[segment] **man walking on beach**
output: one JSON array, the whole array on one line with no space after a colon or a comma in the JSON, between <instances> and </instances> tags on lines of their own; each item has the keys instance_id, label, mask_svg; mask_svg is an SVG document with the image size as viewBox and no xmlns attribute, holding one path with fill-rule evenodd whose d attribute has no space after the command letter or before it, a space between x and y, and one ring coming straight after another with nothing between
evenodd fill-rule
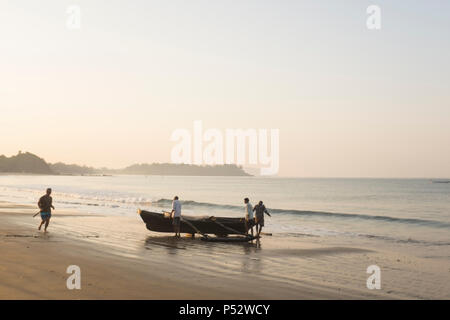
<instances>
[{"instance_id":1,"label":"man walking on beach","mask_svg":"<svg viewBox=\"0 0 450 320\"><path fill-rule=\"evenodd\" d=\"M52 188L48 188L46 191L46 195L43 196L39 199L38 204L40 211L41 218L42 220L37 230L41 230L42 225L45 223L44 232L47 232L47 229L50 221L51 215L51 209L55 210L54 206L52 204L52 197L50 196L52 192Z\"/></svg>"},{"instance_id":2,"label":"man walking on beach","mask_svg":"<svg viewBox=\"0 0 450 320\"><path fill-rule=\"evenodd\" d=\"M181 204L179 200L178 196L175 196L172 205L172 209L171 213L173 221L174 230L175 234L175 237L180 237L180 231L181 211Z\"/></svg>"},{"instance_id":3,"label":"man walking on beach","mask_svg":"<svg viewBox=\"0 0 450 320\"><path fill-rule=\"evenodd\" d=\"M249 203L249 198L245 198L244 201L245 205L244 210L245 208L245 222L246 234L248 234L248 231L251 230L251 234L253 238L253 227L255 223L254 217L253 214L253 208L250 202Z\"/></svg>"},{"instance_id":4,"label":"man walking on beach","mask_svg":"<svg viewBox=\"0 0 450 320\"><path fill-rule=\"evenodd\" d=\"M258 201L260 202L254 207L253 211L255 211L256 219L255 218L256 226L256 230L257 236L258 238L260 234L264 225L264 213L271 217L270 213L267 210L262 201ZM259 225L259 230L258 228Z\"/></svg>"}]
</instances>

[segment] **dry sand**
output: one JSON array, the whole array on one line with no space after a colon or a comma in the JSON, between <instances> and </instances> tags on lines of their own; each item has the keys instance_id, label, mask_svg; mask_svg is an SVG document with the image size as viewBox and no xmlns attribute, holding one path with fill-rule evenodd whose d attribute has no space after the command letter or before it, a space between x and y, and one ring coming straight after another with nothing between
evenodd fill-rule
<instances>
[{"instance_id":1,"label":"dry sand","mask_svg":"<svg viewBox=\"0 0 450 320\"><path fill-rule=\"evenodd\" d=\"M308 237L293 239L274 236L262 238L260 248L253 244L238 244L206 243L198 239L175 239L165 234L152 233L146 229L139 217L116 217L80 214L75 212L55 212L47 235L37 230L39 218L31 218L36 209L28 206L0 202L0 299L381 299L427 298L450 299L450 265L448 259L431 259L419 258L410 253L370 247L370 243L356 246L338 242L334 239ZM382 269L382 290L369 290L366 286L366 267L374 263ZM68 290L66 286L67 275L66 270L69 265L78 265L81 269L81 290Z\"/></svg>"}]
</instances>

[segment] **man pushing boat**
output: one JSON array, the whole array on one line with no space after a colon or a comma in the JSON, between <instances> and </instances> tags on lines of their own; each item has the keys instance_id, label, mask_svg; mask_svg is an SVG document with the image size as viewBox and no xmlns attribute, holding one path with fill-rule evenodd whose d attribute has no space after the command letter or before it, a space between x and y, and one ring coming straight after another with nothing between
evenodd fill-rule
<instances>
[{"instance_id":1,"label":"man pushing boat","mask_svg":"<svg viewBox=\"0 0 450 320\"><path fill-rule=\"evenodd\" d=\"M180 233L181 213L181 204L179 200L178 196L175 196L172 204L172 208L171 215L173 220L173 224L175 235L175 237L180 237Z\"/></svg>"},{"instance_id":2,"label":"man pushing boat","mask_svg":"<svg viewBox=\"0 0 450 320\"><path fill-rule=\"evenodd\" d=\"M251 231L252 239L253 237L253 228L255 224L255 221L253 213L253 208L250 202L249 203L249 198L245 198L244 200L245 208L244 206L245 212L245 223L246 233L247 235L250 229Z\"/></svg>"},{"instance_id":3,"label":"man pushing boat","mask_svg":"<svg viewBox=\"0 0 450 320\"><path fill-rule=\"evenodd\" d=\"M255 212L256 220L255 218L256 226L256 236L259 237L261 233L262 229L264 225L264 214L266 214L270 217L271 217L270 213L267 210L263 203L263 201L259 201L259 202L253 209ZM259 229L258 227L259 225Z\"/></svg>"}]
</instances>

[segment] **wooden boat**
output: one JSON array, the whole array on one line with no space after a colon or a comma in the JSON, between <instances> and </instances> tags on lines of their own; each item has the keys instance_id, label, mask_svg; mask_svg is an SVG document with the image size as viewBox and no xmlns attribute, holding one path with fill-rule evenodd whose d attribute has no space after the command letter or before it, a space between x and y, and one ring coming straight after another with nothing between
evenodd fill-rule
<instances>
[{"instance_id":1,"label":"wooden boat","mask_svg":"<svg viewBox=\"0 0 450 320\"><path fill-rule=\"evenodd\" d=\"M199 234L204 236L204 240L218 241L219 238L225 241L229 240L233 242L240 241L249 241L255 238L245 235L245 222L244 218L236 218L220 217L206 216L198 217L183 215L180 224L180 233ZM171 218L169 213L159 213L142 210L138 211L148 230L158 232L172 232L174 231ZM243 237L232 237L228 238L226 237L231 234L237 234ZM215 234L218 238L208 238L207 234Z\"/></svg>"}]
</instances>

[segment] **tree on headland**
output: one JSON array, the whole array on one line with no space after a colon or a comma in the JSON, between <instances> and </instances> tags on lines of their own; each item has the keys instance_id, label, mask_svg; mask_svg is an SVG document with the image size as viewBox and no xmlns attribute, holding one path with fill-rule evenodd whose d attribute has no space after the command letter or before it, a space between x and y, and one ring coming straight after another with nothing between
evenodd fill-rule
<instances>
[{"instance_id":1,"label":"tree on headland","mask_svg":"<svg viewBox=\"0 0 450 320\"><path fill-rule=\"evenodd\" d=\"M19 173L47 174L54 174L49 165L44 160L33 154L27 152L23 154L20 150L17 155L11 157L7 157L3 155L0 156L0 172Z\"/></svg>"}]
</instances>

